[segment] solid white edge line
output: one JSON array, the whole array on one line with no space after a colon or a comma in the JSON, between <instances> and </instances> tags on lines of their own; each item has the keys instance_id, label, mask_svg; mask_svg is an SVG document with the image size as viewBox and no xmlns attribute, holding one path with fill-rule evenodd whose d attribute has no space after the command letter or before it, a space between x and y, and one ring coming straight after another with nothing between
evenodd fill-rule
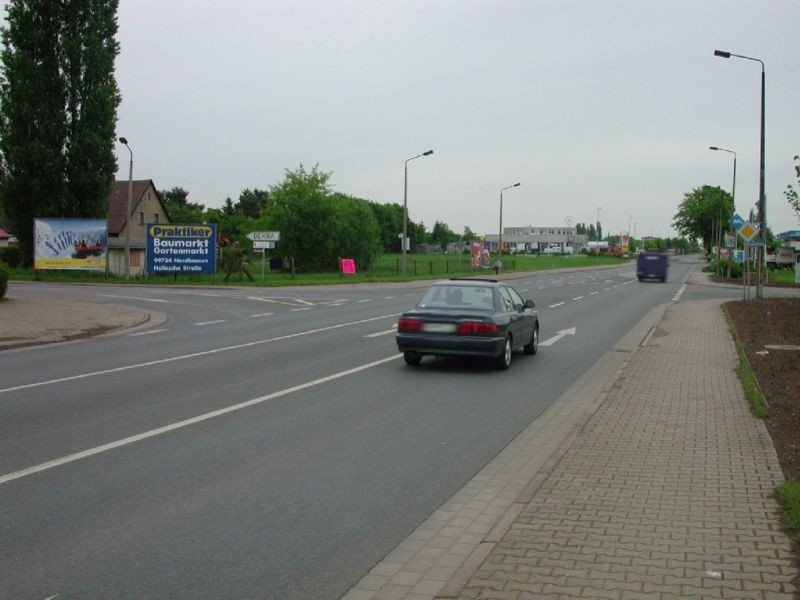
<instances>
[{"instance_id":1,"label":"solid white edge line","mask_svg":"<svg viewBox=\"0 0 800 600\"><path fill-rule=\"evenodd\" d=\"M60 378L0 389L0 394L76 380L161 364L193 358L275 342L341 328L375 321L383 319L396 317L401 313L396 313L388 315L380 316L291 334L225 347L189 354L135 364Z\"/></svg>"},{"instance_id":2,"label":"solid white edge line","mask_svg":"<svg viewBox=\"0 0 800 600\"><path fill-rule=\"evenodd\" d=\"M142 433L69 455L1 476L0 485L18 479L105 452L140 441L234 412L299 391L341 378L398 359L401 353L385 358L288 388L220 409Z\"/></svg>"}]
</instances>

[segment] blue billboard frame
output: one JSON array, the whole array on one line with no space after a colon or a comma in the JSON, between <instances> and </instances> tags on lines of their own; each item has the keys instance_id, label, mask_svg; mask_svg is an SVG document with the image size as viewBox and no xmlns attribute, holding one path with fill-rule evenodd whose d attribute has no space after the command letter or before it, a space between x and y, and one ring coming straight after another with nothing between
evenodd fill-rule
<instances>
[{"instance_id":1,"label":"blue billboard frame","mask_svg":"<svg viewBox=\"0 0 800 600\"><path fill-rule=\"evenodd\" d=\"M216 224L147 224L146 229L146 238L147 250L146 269L148 273L155 274L163 273L176 274L182 273L195 274L216 274Z\"/></svg>"}]
</instances>

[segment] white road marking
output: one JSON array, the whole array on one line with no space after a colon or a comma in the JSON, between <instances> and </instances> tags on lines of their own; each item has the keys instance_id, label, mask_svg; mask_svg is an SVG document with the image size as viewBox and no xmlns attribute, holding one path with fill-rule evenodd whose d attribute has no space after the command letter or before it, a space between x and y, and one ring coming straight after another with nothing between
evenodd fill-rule
<instances>
[{"instance_id":1,"label":"white road marking","mask_svg":"<svg viewBox=\"0 0 800 600\"><path fill-rule=\"evenodd\" d=\"M134 337L154 334L164 332L169 330L167 329L154 329L156 330L151 330L143 332L128 334L128 337Z\"/></svg>"},{"instance_id":2,"label":"white road marking","mask_svg":"<svg viewBox=\"0 0 800 600\"><path fill-rule=\"evenodd\" d=\"M216 320L212 321L204 322L200 322L193 324L196 326L204 326L214 324L223 323L227 321L225 320Z\"/></svg>"},{"instance_id":3,"label":"white road marking","mask_svg":"<svg viewBox=\"0 0 800 600\"><path fill-rule=\"evenodd\" d=\"M363 337L368 338L374 338L389 334L395 333L397 325L395 324L390 330L369 334L364 335Z\"/></svg>"},{"instance_id":4,"label":"white road marking","mask_svg":"<svg viewBox=\"0 0 800 600\"><path fill-rule=\"evenodd\" d=\"M363 300L358 300L357 303L365 303L373 301L370 299L365 299Z\"/></svg>"},{"instance_id":5,"label":"white road marking","mask_svg":"<svg viewBox=\"0 0 800 600\"><path fill-rule=\"evenodd\" d=\"M593 291L589 293L591 294L589 295L594 295L600 292L596 291Z\"/></svg>"},{"instance_id":6,"label":"white road marking","mask_svg":"<svg viewBox=\"0 0 800 600\"><path fill-rule=\"evenodd\" d=\"M686 289L686 284L684 284L675 294L672 299L673 302L679 302L682 296Z\"/></svg>"},{"instance_id":7,"label":"white road marking","mask_svg":"<svg viewBox=\"0 0 800 600\"><path fill-rule=\"evenodd\" d=\"M584 296L579 296L571 299L574 301L577 301L584 298Z\"/></svg>"},{"instance_id":8,"label":"white road marking","mask_svg":"<svg viewBox=\"0 0 800 600\"><path fill-rule=\"evenodd\" d=\"M97 296L111 298L119 298L123 299L136 300L148 302L165 303L169 303L169 301L161 299L153 298L149 298L129 296L118 295L104 294L97 294Z\"/></svg>"},{"instance_id":9,"label":"white road marking","mask_svg":"<svg viewBox=\"0 0 800 600\"><path fill-rule=\"evenodd\" d=\"M269 313L261 313L247 316L249 317L247 318L255 318L260 317L271 316L275 313L271 313L267 312Z\"/></svg>"},{"instance_id":10,"label":"white road marking","mask_svg":"<svg viewBox=\"0 0 800 600\"><path fill-rule=\"evenodd\" d=\"M539 346L550 346L554 344L561 339L567 335L575 335L576 331L575 327L567 329L558 331L556 335L543 342L540 342Z\"/></svg>"},{"instance_id":11,"label":"white road marking","mask_svg":"<svg viewBox=\"0 0 800 600\"><path fill-rule=\"evenodd\" d=\"M285 302L273 299L254 296L246 296L245 299L258 301L262 302L266 302L285 305L294 306L294 304L289 302Z\"/></svg>"},{"instance_id":12,"label":"white road marking","mask_svg":"<svg viewBox=\"0 0 800 600\"><path fill-rule=\"evenodd\" d=\"M8 474L0 476L0 485L5 483L86 458L176 430L250 407L284 396L329 382L398 359L401 355L398 354L288 388L200 415L99 446L75 453Z\"/></svg>"},{"instance_id":13,"label":"white road marking","mask_svg":"<svg viewBox=\"0 0 800 600\"><path fill-rule=\"evenodd\" d=\"M555 308L561 306L565 304L565 302L561 302L549 306L549 308Z\"/></svg>"},{"instance_id":14,"label":"white road marking","mask_svg":"<svg viewBox=\"0 0 800 600\"><path fill-rule=\"evenodd\" d=\"M291 334L230 346L189 354L135 364L60 378L0 389L0 394L5 393L93 377L173 362L211 355L223 352L257 346L270 343L338 329L345 327L371 322L383 319L398 317L400 312L388 315L380 316Z\"/></svg>"},{"instance_id":15,"label":"white road marking","mask_svg":"<svg viewBox=\"0 0 800 600\"><path fill-rule=\"evenodd\" d=\"M310 306L306 308L298 308L290 309L290 312L295 312L311 310Z\"/></svg>"},{"instance_id":16,"label":"white road marking","mask_svg":"<svg viewBox=\"0 0 800 600\"><path fill-rule=\"evenodd\" d=\"M391 296L383 298L389 300L389 299L393 299L396 297L394 296Z\"/></svg>"}]
</instances>

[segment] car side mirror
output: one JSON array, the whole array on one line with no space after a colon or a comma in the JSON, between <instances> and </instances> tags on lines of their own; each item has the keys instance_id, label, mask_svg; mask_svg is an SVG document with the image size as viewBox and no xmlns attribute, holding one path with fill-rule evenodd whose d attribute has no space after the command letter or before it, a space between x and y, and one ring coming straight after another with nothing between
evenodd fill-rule
<instances>
[{"instance_id":1,"label":"car side mirror","mask_svg":"<svg viewBox=\"0 0 800 600\"><path fill-rule=\"evenodd\" d=\"M532 299L528 299L525 303L525 308L535 308L535 303Z\"/></svg>"}]
</instances>

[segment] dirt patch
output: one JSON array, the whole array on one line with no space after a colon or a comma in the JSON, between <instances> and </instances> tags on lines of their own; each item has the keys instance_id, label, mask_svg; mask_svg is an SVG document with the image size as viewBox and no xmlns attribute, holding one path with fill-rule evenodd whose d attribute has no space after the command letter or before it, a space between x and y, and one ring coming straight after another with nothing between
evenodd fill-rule
<instances>
[{"instance_id":1,"label":"dirt patch","mask_svg":"<svg viewBox=\"0 0 800 600\"><path fill-rule=\"evenodd\" d=\"M765 421L786 477L800 482L800 298L771 298L759 300L742 301L726 303L726 307L734 323L737 335L768 404L769 413Z\"/></svg>"}]
</instances>

